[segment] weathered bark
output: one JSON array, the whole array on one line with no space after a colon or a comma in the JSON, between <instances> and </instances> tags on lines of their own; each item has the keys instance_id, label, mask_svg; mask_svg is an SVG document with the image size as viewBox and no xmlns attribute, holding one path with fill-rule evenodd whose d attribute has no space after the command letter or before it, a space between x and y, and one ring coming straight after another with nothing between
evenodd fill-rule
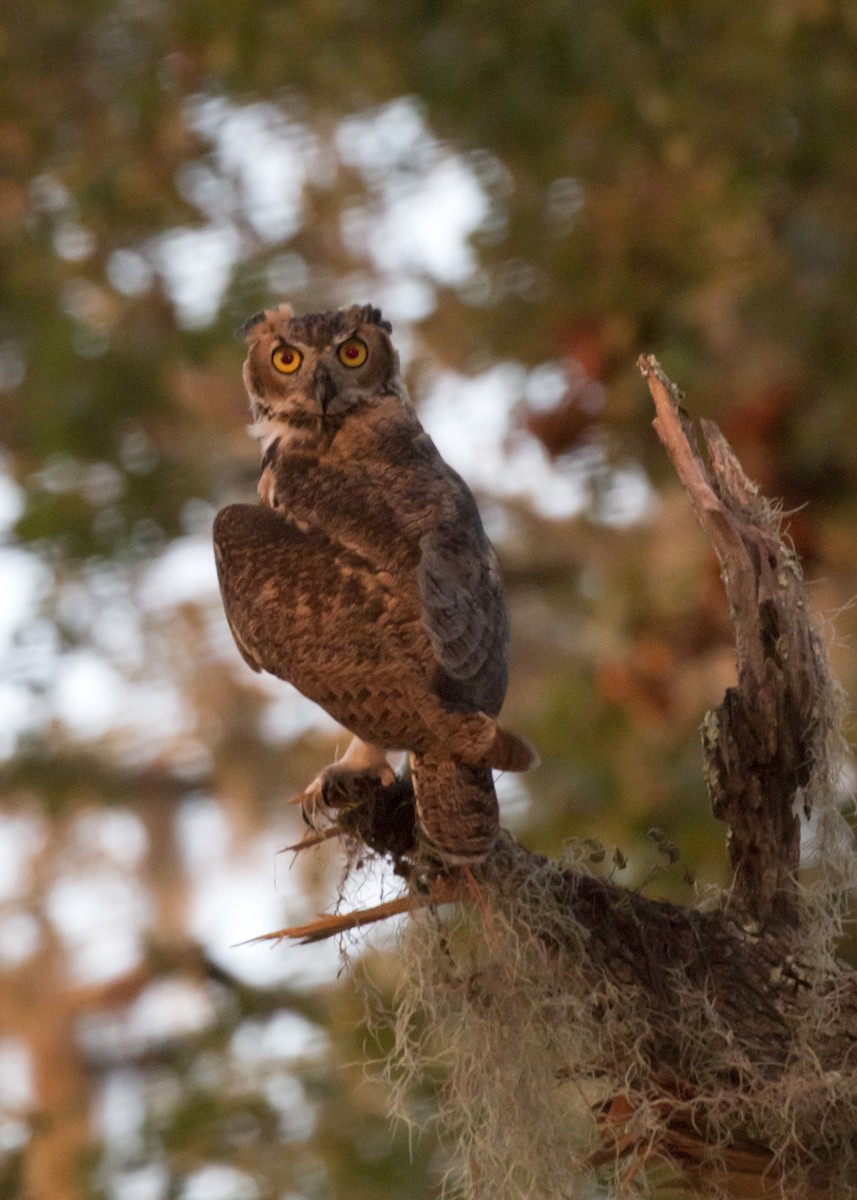
<instances>
[{"instance_id":1,"label":"weathered bark","mask_svg":"<svg viewBox=\"0 0 857 1200\"><path fill-rule=\"evenodd\" d=\"M709 422L701 423L712 466L706 467L696 447L693 431L674 389L653 360L640 359L658 412L654 424L719 560L735 636L738 686L728 690L720 707L708 715L703 728L707 778L714 814L730 826L729 850L734 872L731 904L761 925L800 923L800 900L795 881L800 855L800 816L811 817L813 792L830 785L828 758L836 724L836 694L796 557L781 535L778 517L747 477L719 430Z\"/></svg>"},{"instance_id":2,"label":"weathered bark","mask_svg":"<svg viewBox=\"0 0 857 1200\"><path fill-rule=\"evenodd\" d=\"M683 1039L674 1028L690 995L705 996L722 1029L760 1075L774 1080L794 1052L796 1037L805 1038L806 996L836 993L836 1021L814 1031L813 1049L823 1070L838 1071L857 1062L857 972L837 963L822 977L802 951L801 942L788 927L775 927L762 934L737 922L727 909L704 912L649 898L608 881L563 868L520 847L508 837L498 849L486 875L504 877L504 890L525 890L536 880L540 896L549 889L557 917L554 929L543 917L549 906L539 899L539 937L579 949L577 936L569 943L569 915L586 934L588 960L594 974L649 1000L648 1022L653 1034L650 1049L652 1063L679 1071L685 1067L679 1056Z\"/></svg>"}]
</instances>

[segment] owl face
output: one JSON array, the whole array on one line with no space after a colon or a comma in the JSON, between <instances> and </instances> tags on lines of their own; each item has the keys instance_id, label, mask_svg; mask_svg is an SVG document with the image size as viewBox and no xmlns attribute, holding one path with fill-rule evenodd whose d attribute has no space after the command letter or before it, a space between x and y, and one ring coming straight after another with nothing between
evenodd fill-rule
<instances>
[{"instance_id":1,"label":"owl face","mask_svg":"<svg viewBox=\"0 0 857 1200\"><path fill-rule=\"evenodd\" d=\"M397 355L388 336L392 327L375 307L359 306L295 317L290 306L285 304L255 315L238 331L250 345L243 369L254 422L251 430L266 450L275 439L287 439L289 443L315 444L340 426L352 414L383 396L403 396Z\"/></svg>"}]
</instances>

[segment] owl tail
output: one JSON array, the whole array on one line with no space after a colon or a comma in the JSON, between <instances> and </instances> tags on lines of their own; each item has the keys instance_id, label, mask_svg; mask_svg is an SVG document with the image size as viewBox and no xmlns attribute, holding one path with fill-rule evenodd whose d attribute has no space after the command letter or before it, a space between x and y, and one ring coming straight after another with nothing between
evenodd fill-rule
<instances>
[{"instance_id":1,"label":"owl tail","mask_svg":"<svg viewBox=\"0 0 857 1200\"><path fill-rule=\"evenodd\" d=\"M451 729L449 723L438 738L438 745L443 747L444 756L469 765L490 768L500 771L523 772L539 764L539 757L535 747L525 738L498 725L495 719L483 712L467 714L454 714L456 724Z\"/></svg>"},{"instance_id":2,"label":"owl tail","mask_svg":"<svg viewBox=\"0 0 857 1200\"><path fill-rule=\"evenodd\" d=\"M490 768L411 752L410 761L419 831L431 849L445 862L451 865L475 864L483 860L494 845L499 829L499 811Z\"/></svg>"},{"instance_id":3,"label":"owl tail","mask_svg":"<svg viewBox=\"0 0 857 1200\"><path fill-rule=\"evenodd\" d=\"M490 747L482 761L487 765L498 771L523 772L538 765L539 755L532 743L527 739L494 723L494 737Z\"/></svg>"}]
</instances>

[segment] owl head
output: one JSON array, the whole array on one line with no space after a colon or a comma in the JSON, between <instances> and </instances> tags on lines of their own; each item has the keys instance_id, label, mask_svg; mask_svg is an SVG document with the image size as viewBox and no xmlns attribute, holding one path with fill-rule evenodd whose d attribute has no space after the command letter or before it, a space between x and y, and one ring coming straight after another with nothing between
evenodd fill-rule
<instances>
[{"instance_id":1,"label":"owl head","mask_svg":"<svg viewBox=\"0 0 857 1200\"><path fill-rule=\"evenodd\" d=\"M380 310L368 305L295 316L287 303L252 316L236 333L249 344L244 367L244 378L254 420L252 430L265 449L277 438L287 437L292 441L312 441L339 426L348 415L383 396L396 395L406 403L400 378L398 356L390 340L391 324L383 319Z\"/></svg>"}]
</instances>

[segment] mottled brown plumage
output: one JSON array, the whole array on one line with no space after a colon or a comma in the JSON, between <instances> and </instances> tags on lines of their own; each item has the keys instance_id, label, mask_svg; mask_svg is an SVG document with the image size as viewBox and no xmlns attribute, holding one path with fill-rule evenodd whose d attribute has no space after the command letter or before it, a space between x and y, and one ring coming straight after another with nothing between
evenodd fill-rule
<instances>
[{"instance_id":1,"label":"mottled brown plumage","mask_svg":"<svg viewBox=\"0 0 857 1200\"><path fill-rule=\"evenodd\" d=\"M255 317L243 329L250 344L244 374L263 457L259 505L232 505L217 515L214 537L224 606L239 649L250 665L287 679L359 738L332 771L372 768L387 773L385 750L410 750L418 817L423 837L446 862L478 862L491 848L499 825L491 769L522 770L535 758L528 743L496 725L507 684L508 622L497 562L468 487L442 459L412 410L399 375L398 360L379 310L366 307L295 317L285 305ZM317 797L326 772L307 791Z\"/></svg>"}]
</instances>

